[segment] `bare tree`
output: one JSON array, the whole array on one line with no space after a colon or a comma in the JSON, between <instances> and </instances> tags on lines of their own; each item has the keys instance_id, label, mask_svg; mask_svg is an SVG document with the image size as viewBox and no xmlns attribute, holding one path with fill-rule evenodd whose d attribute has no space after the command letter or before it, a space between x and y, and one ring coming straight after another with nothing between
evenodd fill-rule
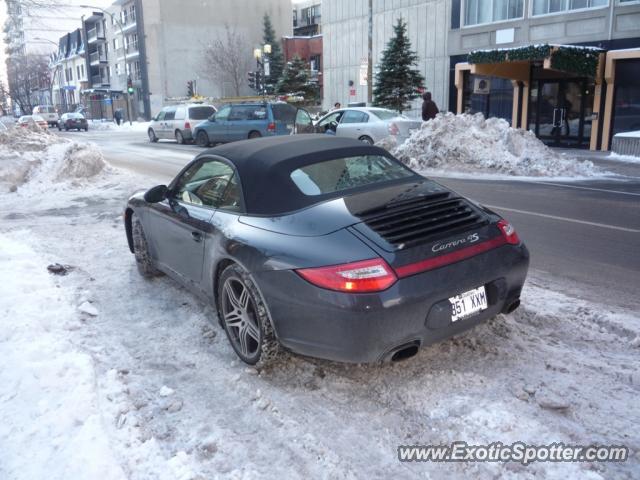
<instances>
[{"instance_id":1,"label":"bare tree","mask_svg":"<svg viewBox=\"0 0 640 480\"><path fill-rule=\"evenodd\" d=\"M233 86L236 96L240 95L241 89L245 82L249 66L251 47L249 43L244 36L235 29L225 23L225 32L208 44L204 46L202 73L207 76L215 79L220 82L230 82Z\"/></svg>"},{"instance_id":2,"label":"bare tree","mask_svg":"<svg viewBox=\"0 0 640 480\"><path fill-rule=\"evenodd\" d=\"M37 98L34 98L34 92L38 90L50 90L51 85L51 81L47 58L41 55L27 54L29 55L13 56L7 60L7 71L9 83L8 88L8 92L5 88L4 94L11 98L13 104L18 105L23 113L31 114Z\"/></svg>"}]
</instances>

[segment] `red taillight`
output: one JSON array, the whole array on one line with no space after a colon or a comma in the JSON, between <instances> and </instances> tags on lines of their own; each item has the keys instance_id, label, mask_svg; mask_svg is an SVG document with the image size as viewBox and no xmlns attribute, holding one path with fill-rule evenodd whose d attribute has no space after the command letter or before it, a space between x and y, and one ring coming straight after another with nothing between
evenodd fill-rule
<instances>
[{"instance_id":1,"label":"red taillight","mask_svg":"<svg viewBox=\"0 0 640 480\"><path fill-rule=\"evenodd\" d=\"M501 232L507 243L514 245L520 244L520 240L516 232L514 227L509 223L503 219L498 222L498 226Z\"/></svg>"},{"instance_id":2,"label":"red taillight","mask_svg":"<svg viewBox=\"0 0 640 480\"><path fill-rule=\"evenodd\" d=\"M302 278L319 287L335 291L357 293L376 292L385 290L396 282L397 277L384 260L380 259L372 259L339 265L295 270Z\"/></svg>"},{"instance_id":3,"label":"red taillight","mask_svg":"<svg viewBox=\"0 0 640 480\"><path fill-rule=\"evenodd\" d=\"M190 129L191 127L190 123L187 121L186 123L185 121L184 128L186 129Z\"/></svg>"},{"instance_id":4,"label":"red taillight","mask_svg":"<svg viewBox=\"0 0 640 480\"><path fill-rule=\"evenodd\" d=\"M400 132L399 127L393 122L388 125L388 131L390 135L398 135Z\"/></svg>"},{"instance_id":5,"label":"red taillight","mask_svg":"<svg viewBox=\"0 0 640 480\"><path fill-rule=\"evenodd\" d=\"M267 131L270 132L275 133L276 129L276 124L274 122L270 122L267 127Z\"/></svg>"}]
</instances>

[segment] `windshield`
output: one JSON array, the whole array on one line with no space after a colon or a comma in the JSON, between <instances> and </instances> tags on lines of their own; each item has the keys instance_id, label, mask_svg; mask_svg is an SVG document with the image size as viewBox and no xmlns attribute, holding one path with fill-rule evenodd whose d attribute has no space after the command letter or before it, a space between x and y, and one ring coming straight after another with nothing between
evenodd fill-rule
<instances>
[{"instance_id":1,"label":"windshield","mask_svg":"<svg viewBox=\"0 0 640 480\"><path fill-rule=\"evenodd\" d=\"M295 170L290 175L291 179L302 193L308 196L321 195L345 190L414 176L415 174L401 164L387 157L378 155L365 155L352 157L340 158L312 164Z\"/></svg>"},{"instance_id":2,"label":"windshield","mask_svg":"<svg viewBox=\"0 0 640 480\"><path fill-rule=\"evenodd\" d=\"M208 118L215 113L215 109L210 106L201 106L197 107L193 107L189 108L189 118L193 120L204 120Z\"/></svg>"}]
</instances>

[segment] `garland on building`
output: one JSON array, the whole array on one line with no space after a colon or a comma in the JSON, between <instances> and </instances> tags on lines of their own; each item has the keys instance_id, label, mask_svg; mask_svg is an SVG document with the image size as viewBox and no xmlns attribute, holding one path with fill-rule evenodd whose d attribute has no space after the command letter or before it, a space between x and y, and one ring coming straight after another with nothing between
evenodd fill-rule
<instances>
[{"instance_id":1,"label":"garland on building","mask_svg":"<svg viewBox=\"0 0 640 480\"><path fill-rule=\"evenodd\" d=\"M573 73L583 76L595 77L597 72L599 57L602 50L596 49L586 49L578 47L573 47L563 46L554 51L551 58L551 67L556 70Z\"/></svg>"},{"instance_id":2,"label":"garland on building","mask_svg":"<svg viewBox=\"0 0 640 480\"><path fill-rule=\"evenodd\" d=\"M551 57L551 65L553 69L580 75L595 77L601 49L567 46L555 46L544 44L507 49L479 50L470 52L468 56L468 62L473 64L490 63L500 63L512 61L541 61L547 58Z\"/></svg>"}]
</instances>

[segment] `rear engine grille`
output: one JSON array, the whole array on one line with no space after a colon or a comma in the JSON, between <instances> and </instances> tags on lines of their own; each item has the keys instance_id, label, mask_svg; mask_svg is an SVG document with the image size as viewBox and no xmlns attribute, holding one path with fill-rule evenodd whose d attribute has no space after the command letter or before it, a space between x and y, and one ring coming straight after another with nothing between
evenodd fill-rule
<instances>
[{"instance_id":1,"label":"rear engine grille","mask_svg":"<svg viewBox=\"0 0 640 480\"><path fill-rule=\"evenodd\" d=\"M418 245L437 239L457 234L485 225L488 221L462 198L454 197L448 192L440 192L432 195L415 198L402 202L393 203L376 209L364 212L359 216L367 225L389 243L400 249Z\"/></svg>"}]
</instances>

